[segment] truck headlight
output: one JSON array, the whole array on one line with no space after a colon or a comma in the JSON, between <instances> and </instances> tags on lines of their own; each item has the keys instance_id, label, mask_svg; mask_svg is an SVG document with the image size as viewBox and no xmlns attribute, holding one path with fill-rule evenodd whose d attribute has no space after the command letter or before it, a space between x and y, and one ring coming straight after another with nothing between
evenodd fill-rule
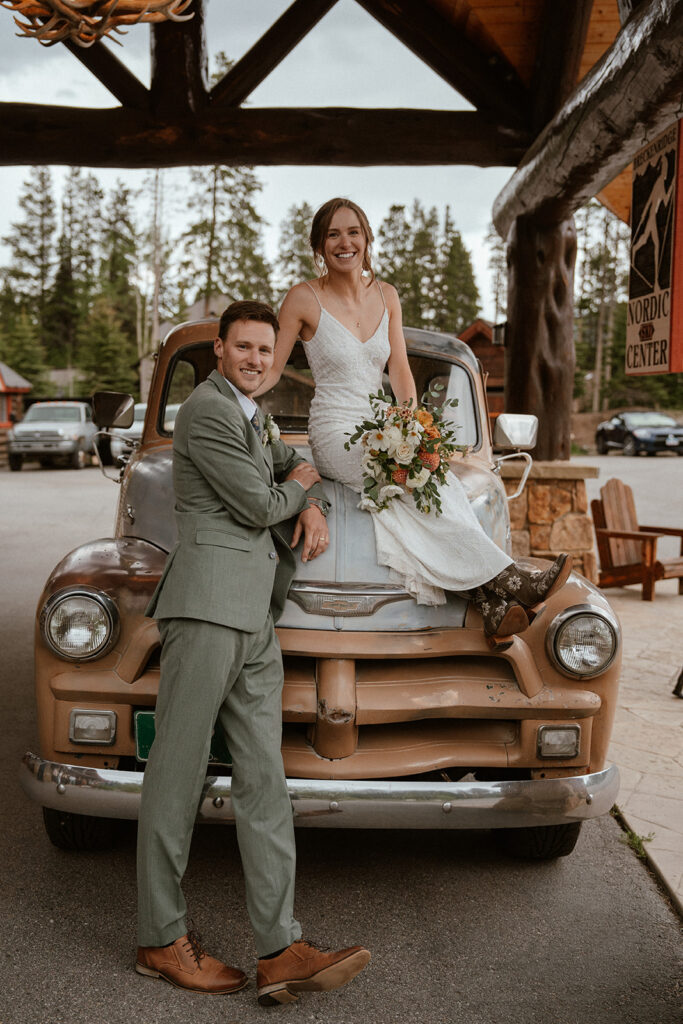
<instances>
[{"instance_id":1,"label":"truck headlight","mask_svg":"<svg viewBox=\"0 0 683 1024\"><path fill-rule=\"evenodd\" d=\"M92 588L83 586L60 591L49 598L40 614L40 626L42 635L47 644L62 657L74 660L84 660L100 656L110 649L117 639L119 628L119 619L116 607L108 596Z\"/></svg>"},{"instance_id":2,"label":"truck headlight","mask_svg":"<svg viewBox=\"0 0 683 1024\"><path fill-rule=\"evenodd\" d=\"M578 678L589 678L600 674L606 670L615 658L620 642L620 628L617 620L603 609L587 604L567 608L554 619L548 630L546 644L550 658L563 673Z\"/></svg>"}]
</instances>

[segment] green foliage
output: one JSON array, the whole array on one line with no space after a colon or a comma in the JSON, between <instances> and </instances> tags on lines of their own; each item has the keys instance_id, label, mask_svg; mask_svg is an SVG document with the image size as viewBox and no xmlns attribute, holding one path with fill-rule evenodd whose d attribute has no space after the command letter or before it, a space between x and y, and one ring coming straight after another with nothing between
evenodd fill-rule
<instances>
[{"instance_id":1,"label":"green foliage","mask_svg":"<svg viewBox=\"0 0 683 1024\"><path fill-rule=\"evenodd\" d=\"M312 256L308 239L314 210L306 201L298 205L289 206L285 220L281 221L277 263L281 285L286 289L301 281L316 277L316 269Z\"/></svg>"},{"instance_id":2,"label":"green foliage","mask_svg":"<svg viewBox=\"0 0 683 1024\"><path fill-rule=\"evenodd\" d=\"M393 205L379 228L380 253L377 260L380 275L396 287L401 300L404 323L413 326L459 333L478 316L479 296L469 253L451 219L450 208L446 208L442 227L435 207L427 210L415 199L409 217L404 206Z\"/></svg>"},{"instance_id":3,"label":"green foliage","mask_svg":"<svg viewBox=\"0 0 683 1024\"><path fill-rule=\"evenodd\" d=\"M12 257L7 274L24 308L30 308L35 316L39 343L44 344L46 340L45 314L48 298L49 284L55 261L54 238L56 227L55 206L52 191L52 180L49 168L38 167L32 169L28 179L24 184L18 203L24 217L11 224L11 233L2 240L10 249Z\"/></svg>"},{"instance_id":4,"label":"green foliage","mask_svg":"<svg viewBox=\"0 0 683 1024\"><path fill-rule=\"evenodd\" d=\"M98 390L112 390L137 393L136 353L130 339L126 334L115 308L107 294L102 294L95 299L89 314L81 329L79 338L80 366L85 375L84 388L88 393Z\"/></svg>"},{"instance_id":5,"label":"green foliage","mask_svg":"<svg viewBox=\"0 0 683 1024\"><path fill-rule=\"evenodd\" d=\"M23 310L17 315L11 336L0 335L0 359L31 383L34 396L44 394L50 390L46 377L45 356L39 339L37 323Z\"/></svg>"}]
</instances>

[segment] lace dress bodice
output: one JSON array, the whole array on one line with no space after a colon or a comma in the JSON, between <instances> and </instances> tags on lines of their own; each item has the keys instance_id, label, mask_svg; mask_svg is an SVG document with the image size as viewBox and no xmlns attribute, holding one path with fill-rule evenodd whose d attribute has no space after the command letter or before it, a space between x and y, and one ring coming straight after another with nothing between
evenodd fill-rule
<instances>
[{"instance_id":1,"label":"lace dress bodice","mask_svg":"<svg viewBox=\"0 0 683 1024\"><path fill-rule=\"evenodd\" d=\"M321 474L340 481L358 492L362 492L362 478L359 450L356 446L348 452L344 450L345 434L353 432L357 424L371 415L368 395L381 390L383 370L390 355L388 332L388 312L385 308L377 329L367 341L363 342L322 307L316 333L304 346L315 384L315 393L309 411L309 437L315 463Z\"/></svg>"},{"instance_id":2,"label":"lace dress bodice","mask_svg":"<svg viewBox=\"0 0 683 1024\"><path fill-rule=\"evenodd\" d=\"M372 513L378 562L390 568L392 578L403 584L420 604L440 604L445 602L444 590L465 591L487 582L513 561L486 535L473 512L461 482L451 473L447 474L447 483L441 491L442 515L419 513L411 495L405 494L391 501L386 509ZM319 321L314 336L303 345L315 383L315 393L309 411L309 439L314 461L321 475L340 482L361 494L363 487L360 446L356 445L346 452L344 444L362 421L371 415L369 394L376 394L382 388L382 375L391 351L389 339L389 315L386 306L374 334L363 343L321 305Z\"/></svg>"}]
</instances>

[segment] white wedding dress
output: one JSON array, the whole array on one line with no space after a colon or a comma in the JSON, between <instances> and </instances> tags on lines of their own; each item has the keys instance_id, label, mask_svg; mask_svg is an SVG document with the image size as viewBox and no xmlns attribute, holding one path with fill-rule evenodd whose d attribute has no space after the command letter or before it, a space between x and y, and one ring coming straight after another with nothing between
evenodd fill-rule
<instances>
[{"instance_id":1,"label":"white wedding dress","mask_svg":"<svg viewBox=\"0 0 683 1024\"><path fill-rule=\"evenodd\" d=\"M392 579L403 584L420 604L436 605L445 603L444 590L465 591L487 582L513 562L484 532L471 508L464 488L455 475L449 472L446 485L441 489L442 515L420 513L410 493L395 497L386 509L373 513L378 563L390 567ZM383 370L390 354L388 331L389 316L386 307L375 333L365 343L359 340L322 306L315 335L303 345L316 384L309 415L309 438L314 461L321 475L340 482L361 494L363 487L360 444L345 450L344 445L359 423L371 416L368 395L381 390Z\"/></svg>"}]
</instances>

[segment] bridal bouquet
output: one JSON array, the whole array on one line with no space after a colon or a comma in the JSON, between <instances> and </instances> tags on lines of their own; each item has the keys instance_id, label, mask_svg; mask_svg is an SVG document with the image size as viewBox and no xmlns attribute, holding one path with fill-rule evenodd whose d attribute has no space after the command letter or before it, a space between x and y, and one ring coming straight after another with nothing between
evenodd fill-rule
<instances>
[{"instance_id":1,"label":"bridal bouquet","mask_svg":"<svg viewBox=\"0 0 683 1024\"><path fill-rule=\"evenodd\" d=\"M392 499L405 493L411 494L418 508L427 514L434 509L437 516L441 513L440 485L445 484L449 459L457 448L454 430L443 421L446 408L457 405L457 400L447 399L437 408L430 402L444 386L435 384L433 390L423 395L422 404L414 408L411 401L400 405L392 404L392 397L381 392L369 395L372 417L358 425L345 444L346 451L357 442L361 444L364 491L359 507L371 511L378 511L387 507Z\"/></svg>"}]
</instances>

